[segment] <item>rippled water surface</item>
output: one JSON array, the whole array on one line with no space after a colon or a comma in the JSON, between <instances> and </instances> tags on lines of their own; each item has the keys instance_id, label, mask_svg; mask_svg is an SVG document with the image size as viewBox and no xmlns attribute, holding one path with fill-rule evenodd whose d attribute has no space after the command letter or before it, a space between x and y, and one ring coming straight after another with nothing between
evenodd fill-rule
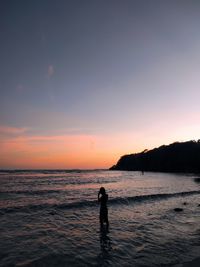
<instances>
[{"instance_id":1,"label":"rippled water surface","mask_svg":"<svg viewBox=\"0 0 200 267\"><path fill-rule=\"evenodd\" d=\"M195 182L196 175L148 173L111 171L97 170L93 171L0 171L0 234L1 238L0 245L0 266L142 266L170 266L189 261L199 256L200 246L200 184ZM109 196L109 215L110 227L109 231L99 229L99 206L97 202L97 194L101 185L105 187ZM175 212L173 208L183 208L181 212Z\"/></svg>"}]
</instances>

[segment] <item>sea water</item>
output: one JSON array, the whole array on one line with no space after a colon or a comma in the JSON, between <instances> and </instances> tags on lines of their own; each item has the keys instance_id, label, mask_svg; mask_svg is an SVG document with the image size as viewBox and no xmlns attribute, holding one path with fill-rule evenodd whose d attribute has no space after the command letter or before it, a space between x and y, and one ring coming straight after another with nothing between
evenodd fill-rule
<instances>
[{"instance_id":1,"label":"sea water","mask_svg":"<svg viewBox=\"0 0 200 267\"><path fill-rule=\"evenodd\" d=\"M51 171L0 171L0 266L134 266L138 267L165 266L171 266L186 262L200 256L200 184L195 182L196 174L172 174L98 170L88 171L75 170L71 171L57 170ZM99 227L99 205L97 201L97 194L101 186L104 186L109 196L108 206L110 227L108 231ZM184 209L179 212L174 211L175 207Z\"/></svg>"}]
</instances>

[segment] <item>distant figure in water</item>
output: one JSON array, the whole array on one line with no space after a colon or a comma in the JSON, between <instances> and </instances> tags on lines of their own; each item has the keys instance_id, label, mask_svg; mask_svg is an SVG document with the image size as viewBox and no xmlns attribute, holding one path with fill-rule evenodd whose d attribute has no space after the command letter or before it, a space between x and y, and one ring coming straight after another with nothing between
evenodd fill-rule
<instances>
[{"instance_id":1,"label":"distant figure in water","mask_svg":"<svg viewBox=\"0 0 200 267\"><path fill-rule=\"evenodd\" d=\"M103 226L104 221L106 224L107 230L109 226L108 215L107 203L108 199L108 193L107 195L104 187L101 187L98 193L98 201L100 204L100 215L99 220L100 218L100 224L102 228Z\"/></svg>"}]
</instances>

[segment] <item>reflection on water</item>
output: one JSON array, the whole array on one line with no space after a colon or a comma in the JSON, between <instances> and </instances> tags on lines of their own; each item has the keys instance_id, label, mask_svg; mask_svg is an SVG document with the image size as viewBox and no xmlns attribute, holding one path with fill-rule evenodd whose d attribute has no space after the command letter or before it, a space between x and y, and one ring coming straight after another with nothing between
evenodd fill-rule
<instances>
[{"instance_id":1,"label":"reflection on water","mask_svg":"<svg viewBox=\"0 0 200 267\"><path fill-rule=\"evenodd\" d=\"M111 261L111 253L110 253L112 249L111 239L109 235L109 230L106 229L106 227L101 227L100 230L99 234L100 246L100 253L98 257L98 265L101 266L108 266Z\"/></svg>"},{"instance_id":2,"label":"reflection on water","mask_svg":"<svg viewBox=\"0 0 200 267\"><path fill-rule=\"evenodd\" d=\"M111 244L111 240L109 236L109 229L108 231L105 227L101 227L103 228L100 228L100 243L101 251L104 252L108 252L112 249Z\"/></svg>"}]
</instances>

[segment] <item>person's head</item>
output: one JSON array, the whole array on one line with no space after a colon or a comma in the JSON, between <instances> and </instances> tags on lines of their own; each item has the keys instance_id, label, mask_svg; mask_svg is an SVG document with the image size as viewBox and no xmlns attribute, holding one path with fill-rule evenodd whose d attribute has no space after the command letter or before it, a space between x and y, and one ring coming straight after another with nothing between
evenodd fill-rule
<instances>
[{"instance_id":1,"label":"person's head","mask_svg":"<svg viewBox=\"0 0 200 267\"><path fill-rule=\"evenodd\" d=\"M104 187L102 187L100 188L100 192L103 196L106 192Z\"/></svg>"}]
</instances>

